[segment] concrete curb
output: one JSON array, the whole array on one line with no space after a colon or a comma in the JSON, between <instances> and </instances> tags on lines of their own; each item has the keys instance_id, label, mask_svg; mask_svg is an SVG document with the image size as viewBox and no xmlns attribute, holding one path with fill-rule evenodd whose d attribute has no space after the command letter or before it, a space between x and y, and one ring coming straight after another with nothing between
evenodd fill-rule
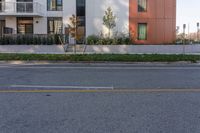
<instances>
[{"instance_id":1,"label":"concrete curb","mask_svg":"<svg viewBox=\"0 0 200 133\"><path fill-rule=\"evenodd\" d=\"M11 64L15 65L22 64L20 65L27 64L39 64L43 65L48 64L114 64L112 65L119 64L136 65L178 65L193 64L200 65L200 61L198 61L195 63L189 61L185 61L169 62L119 62L105 61L107 62L103 61L19 61L15 60L17 61L0 61L0 65L5 64Z\"/></svg>"}]
</instances>

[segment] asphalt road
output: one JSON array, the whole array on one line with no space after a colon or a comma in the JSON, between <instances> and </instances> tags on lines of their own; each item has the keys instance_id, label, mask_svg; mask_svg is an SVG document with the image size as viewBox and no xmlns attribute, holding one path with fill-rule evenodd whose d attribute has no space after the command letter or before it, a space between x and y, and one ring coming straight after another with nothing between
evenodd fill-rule
<instances>
[{"instance_id":1,"label":"asphalt road","mask_svg":"<svg viewBox=\"0 0 200 133\"><path fill-rule=\"evenodd\" d=\"M198 64L192 64L188 65L180 64L160 64L156 65L148 64L78 64L28 64L22 65L0 64L0 133L199 133L200 129L200 86L199 82L200 76L200 68Z\"/></svg>"},{"instance_id":2,"label":"asphalt road","mask_svg":"<svg viewBox=\"0 0 200 133\"><path fill-rule=\"evenodd\" d=\"M88 89L86 88L93 89L143 89L199 89L200 87L199 80L200 82L200 65L168 65L164 64L156 65L124 64L52 64L40 65L36 64L16 65L0 65L0 88L20 88L24 87L26 89L30 87L32 90L32 87L37 88L51 88L55 89L59 88L70 89L82 89L80 88Z\"/></svg>"},{"instance_id":3,"label":"asphalt road","mask_svg":"<svg viewBox=\"0 0 200 133\"><path fill-rule=\"evenodd\" d=\"M8 93L0 93L0 132L3 133L199 133L200 129L200 93Z\"/></svg>"}]
</instances>

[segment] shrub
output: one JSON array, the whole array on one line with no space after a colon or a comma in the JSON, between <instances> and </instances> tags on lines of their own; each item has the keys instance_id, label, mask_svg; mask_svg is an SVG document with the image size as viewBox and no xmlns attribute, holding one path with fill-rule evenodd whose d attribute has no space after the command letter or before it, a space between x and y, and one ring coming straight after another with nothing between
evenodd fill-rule
<instances>
[{"instance_id":1,"label":"shrub","mask_svg":"<svg viewBox=\"0 0 200 133\"><path fill-rule=\"evenodd\" d=\"M132 42L131 38L124 36L117 36L113 38L106 37L108 38L101 37L94 35L90 35L92 36L88 36L87 39L87 44L90 45L117 45L124 44L128 45L133 43Z\"/></svg>"},{"instance_id":2,"label":"shrub","mask_svg":"<svg viewBox=\"0 0 200 133\"><path fill-rule=\"evenodd\" d=\"M38 37L34 36L33 37L33 45L37 45L38 43Z\"/></svg>"},{"instance_id":3,"label":"shrub","mask_svg":"<svg viewBox=\"0 0 200 133\"><path fill-rule=\"evenodd\" d=\"M60 44L59 38L59 34L55 34L54 37L54 44Z\"/></svg>"},{"instance_id":4,"label":"shrub","mask_svg":"<svg viewBox=\"0 0 200 133\"><path fill-rule=\"evenodd\" d=\"M7 35L0 37L0 45L9 45L13 44L22 45L45 45L60 44L59 37L59 35L47 35L49 36L43 35L45 36L41 35L15 35L17 36L13 35Z\"/></svg>"},{"instance_id":5,"label":"shrub","mask_svg":"<svg viewBox=\"0 0 200 133\"><path fill-rule=\"evenodd\" d=\"M119 39L115 37L114 39L113 37L112 44L113 45L120 44Z\"/></svg>"},{"instance_id":6,"label":"shrub","mask_svg":"<svg viewBox=\"0 0 200 133\"><path fill-rule=\"evenodd\" d=\"M48 36L47 42L48 40L47 44L48 42L48 46L49 45L53 44L54 40L53 40L52 36Z\"/></svg>"},{"instance_id":7,"label":"shrub","mask_svg":"<svg viewBox=\"0 0 200 133\"><path fill-rule=\"evenodd\" d=\"M47 44L47 38L46 37L42 37L42 44L45 45Z\"/></svg>"},{"instance_id":8,"label":"shrub","mask_svg":"<svg viewBox=\"0 0 200 133\"><path fill-rule=\"evenodd\" d=\"M16 40L18 41L16 41L18 45L22 44L22 41L21 36L17 36Z\"/></svg>"},{"instance_id":9,"label":"shrub","mask_svg":"<svg viewBox=\"0 0 200 133\"><path fill-rule=\"evenodd\" d=\"M41 37L39 35L38 37L38 45L41 45L42 43Z\"/></svg>"},{"instance_id":10,"label":"shrub","mask_svg":"<svg viewBox=\"0 0 200 133\"><path fill-rule=\"evenodd\" d=\"M101 37L96 43L95 45L103 45L104 43L103 39Z\"/></svg>"},{"instance_id":11,"label":"shrub","mask_svg":"<svg viewBox=\"0 0 200 133\"><path fill-rule=\"evenodd\" d=\"M96 44L99 40L100 38L99 37L95 35L90 35L92 36L88 36L87 39L87 44L92 45Z\"/></svg>"},{"instance_id":12,"label":"shrub","mask_svg":"<svg viewBox=\"0 0 200 133\"><path fill-rule=\"evenodd\" d=\"M127 45L130 44L132 44L132 39L131 41L130 37L124 37L123 39L123 43Z\"/></svg>"},{"instance_id":13,"label":"shrub","mask_svg":"<svg viewBox=\"0 0 200 133\"><path fill-rule=\"evenodd\" d=\"M28 36L24 36L25 43L24 41L23 44L30 45L31 44L30 37Z\"/></svg>"},{"instance_id":14,"label":"shrub","mask_svg":"<svg viewBox=\"0 0 200 133\"><path fill-rule=\"evenodd\" d=\"M26 35L8 36L4 36L0 37L0 44L3 45L17 44L18 45L48 45L57 44L61 44L59 38L60 35L56 34L58 35L50 35L46 36L42 35ZM90 35L92 36L88 36L86 39L88 45L115 45L124 44L129 45L127 44L132 44L132 42L130 38L125 36L117 36L113 38L106 37L106 38L102 36Z\"/></svg>"}]
</instances>

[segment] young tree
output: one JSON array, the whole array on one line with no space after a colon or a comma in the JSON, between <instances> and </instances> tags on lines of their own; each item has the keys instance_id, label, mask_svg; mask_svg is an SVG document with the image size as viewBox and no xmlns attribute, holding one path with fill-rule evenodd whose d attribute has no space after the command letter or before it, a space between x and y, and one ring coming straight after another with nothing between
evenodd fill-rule
<instances>
[{"instance_id":1,"label":"young tree","mask_svg":"<svg viewBox=\"0 0 200 133\"><path fill-rule=\"evenodd\" d=\"M111 7L108 7L106 11L105 12L104 16L103 17L103 25L104 25L108 28L109 32L108 34L110 38L111 34L111 30L116 27L116 16L114 15Z\"/></svg>"},{"instance_id":2,"label":"young tree","mask_svg":"<svg viewBox=\"0 0 200 133\"><path fill-rule=\"evenodd\" d=\"M79 37L77 32L79 24L80 24L80 20L79 17L78 17L73 14L69 19L70 23L68 26L69 28L69 33L71 36L72 37L77 41L77 40L81 38Z\"/></svg>"}]
</instances>

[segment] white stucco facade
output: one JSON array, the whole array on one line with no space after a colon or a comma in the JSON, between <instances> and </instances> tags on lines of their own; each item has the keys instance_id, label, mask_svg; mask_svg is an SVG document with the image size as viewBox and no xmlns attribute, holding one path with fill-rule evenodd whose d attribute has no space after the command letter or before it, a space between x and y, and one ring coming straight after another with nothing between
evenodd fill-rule
<instances>
[{"instance_id":1,"label":"white stucco facade","mask_svg":"<svg viewBox=\"0 0 200 133\"><path fill-rule=\"evenodd\" d=\"M86 35L96 34L100 34L100 32L107 33L108 31L108 30L103 24L102 18L103 18L105 11L108 7L111 7L113 11L117 18L117 24L115 29L114 30L119 32L128 33L129 31L129 0L86 0L86 27L88 27L86 31Z\"/></svg>"},{"instance_id":2,"label":"white stucco facade","mask_svg":"<svg viewBox=\"0 0 200 133\"><path fill-rule=\"evenodd\" d=\"M105 11L108 7L112 8L114 13L117 17L117 25L115 29L114 30L119 32L128 33L129 31L129 0L85 0L85 32L86 36L88 36L94 34L98 35L102 32L106 34L108 30L106 28L103 24L103 23L102 19ZM62 11L47 11L47 0L33 0L34 3L40 3L35 5L34 8L34 12L32 13L18 13L13 9L13 11L7 12L1 12L0 14L0 18L5 20L5 23L6 27L12 28L14 32L13 31L13 35L17 33L17 18L20 17L32 17L33 19L33 34L47 34L47 18L50 17L58 17L62 18L63 22L63 34L64 32L65 27L67 27L69 22L69 18L72 14L76 14L76 0L63 0L63 7ZM5 0L5 3L16 3L16 0ZM8 8L14 8L15 7L9 6L5 7Z\"/></svg>"}]
</instances>

